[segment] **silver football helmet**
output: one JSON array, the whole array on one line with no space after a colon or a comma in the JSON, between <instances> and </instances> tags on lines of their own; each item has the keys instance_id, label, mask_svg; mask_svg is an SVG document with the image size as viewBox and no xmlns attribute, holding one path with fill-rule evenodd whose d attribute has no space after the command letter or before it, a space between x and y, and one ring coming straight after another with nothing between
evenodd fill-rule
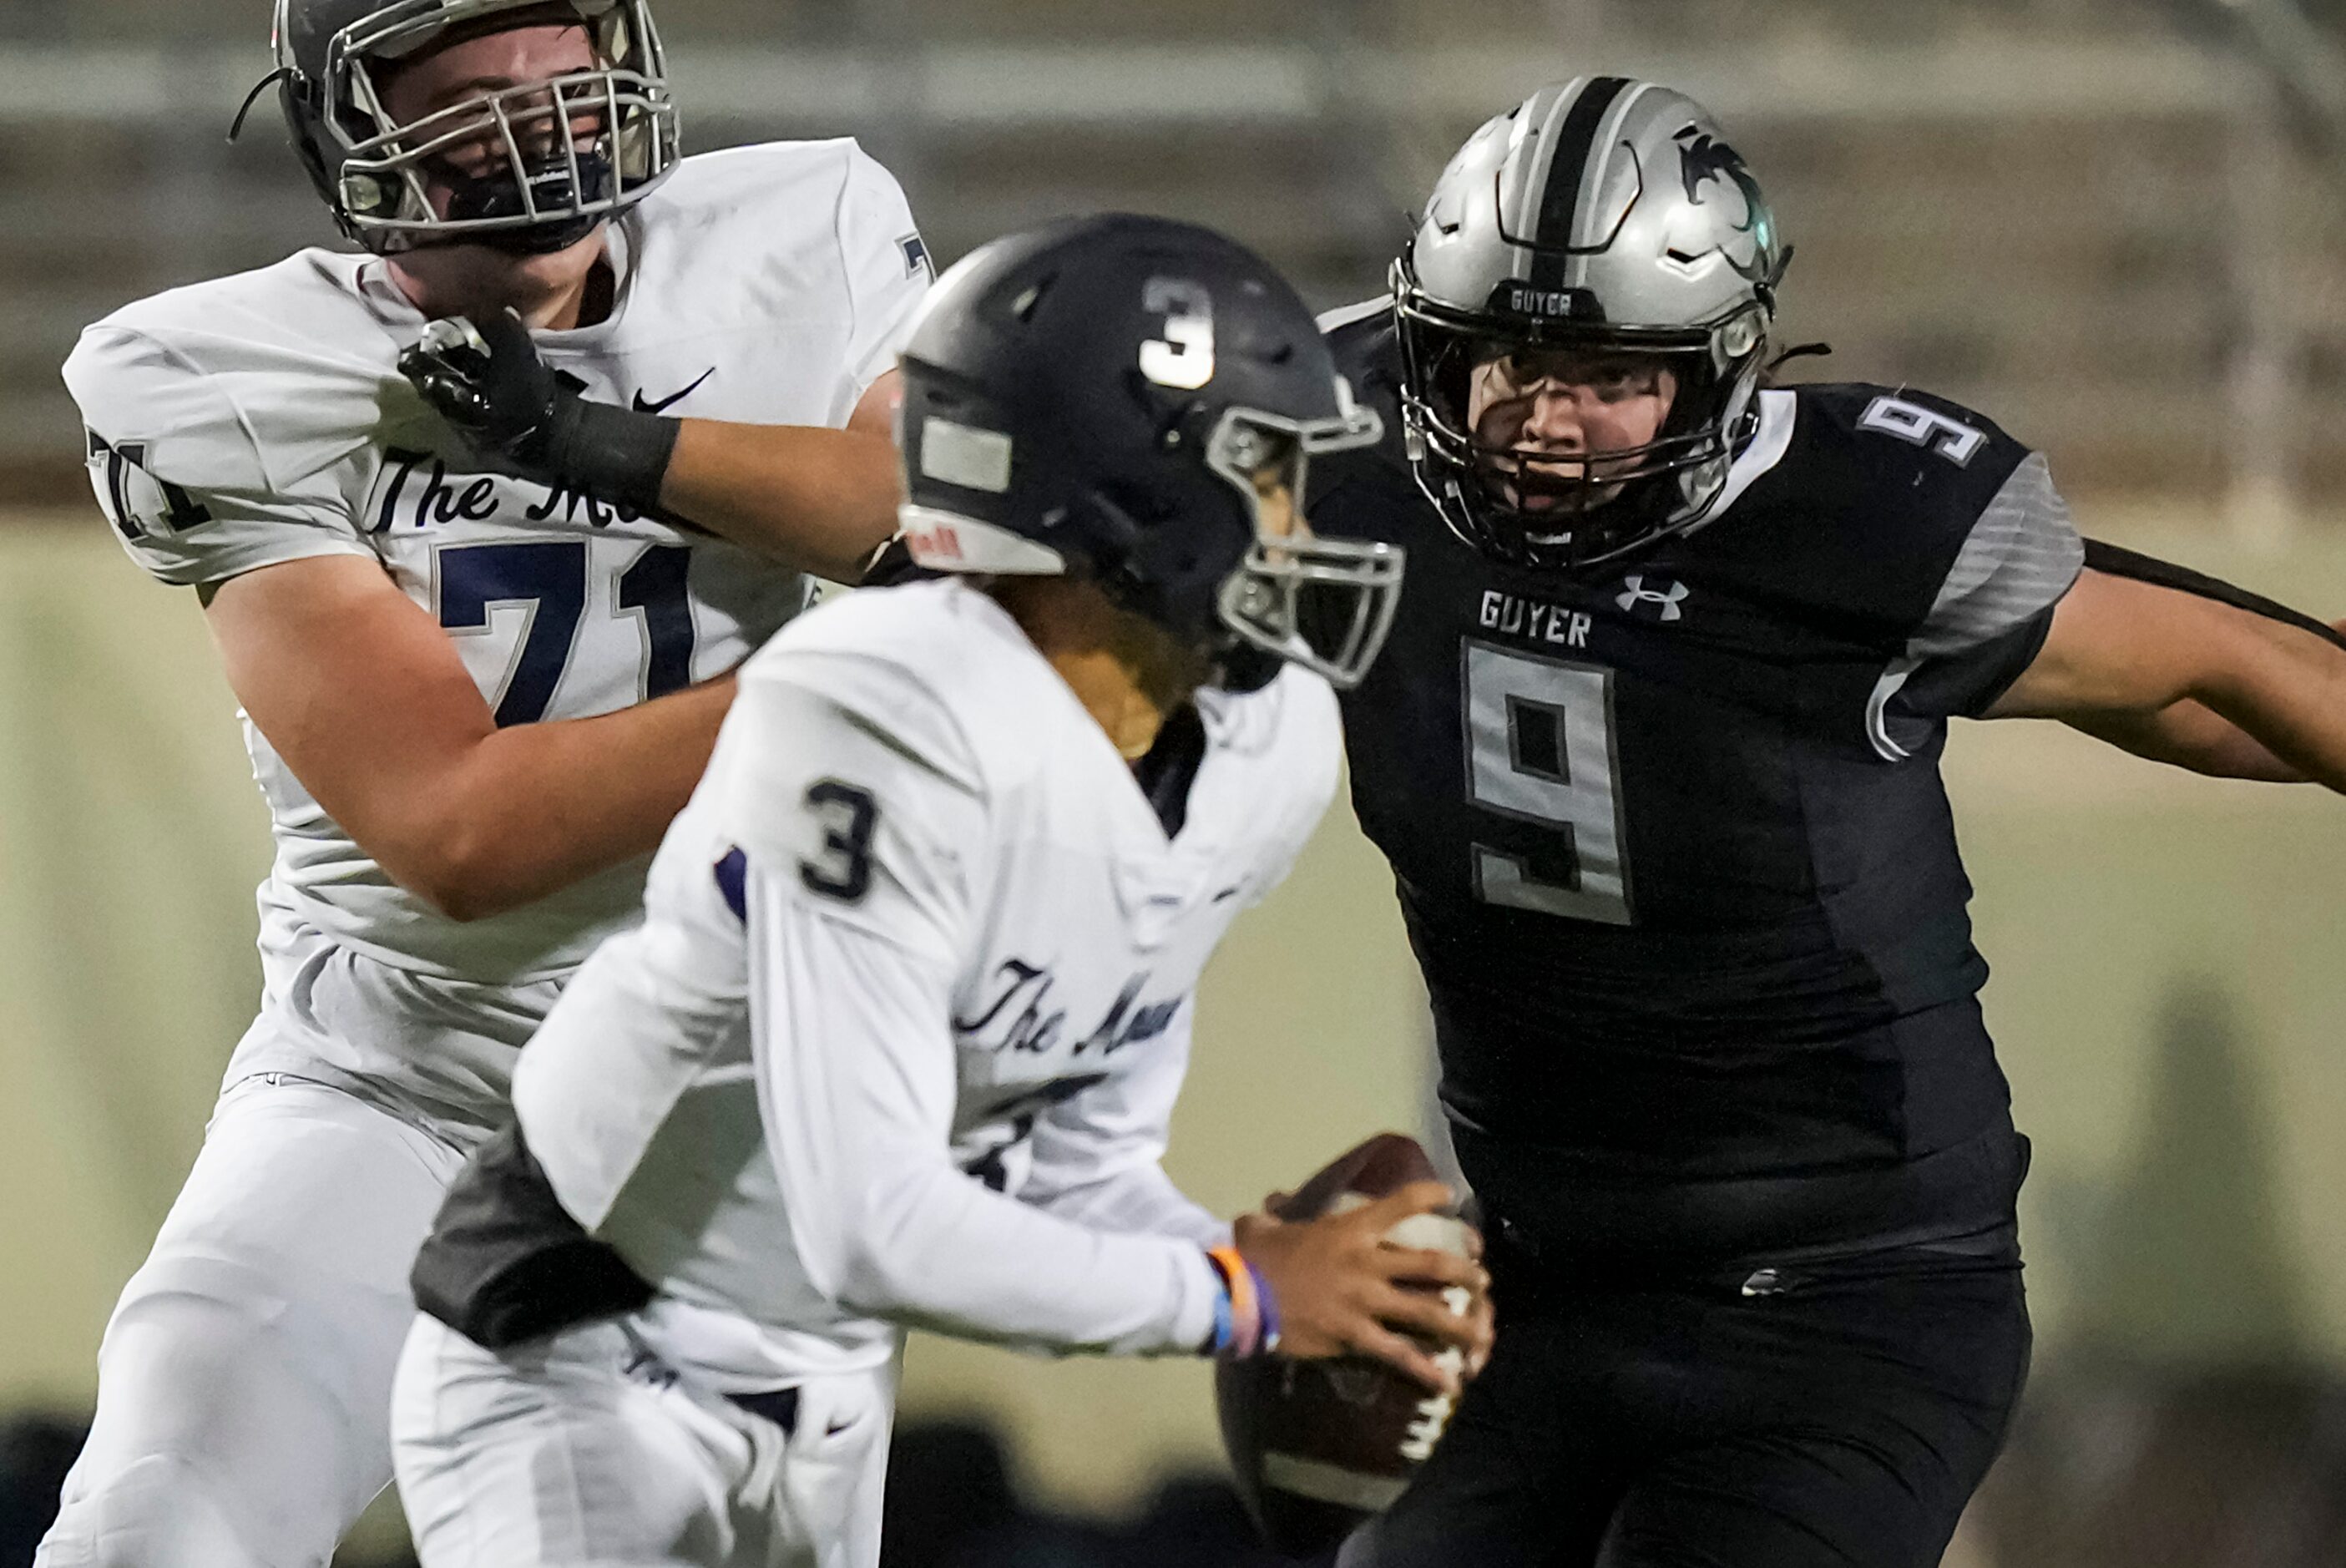
<instances>
[{"instance_id":1,"label":"silver football helmet","mask_svg":"<svg viewBox=\"0 0 2346 1568\"><path fill-rule=\"evenodd\" d=\"M1440 177L1416 234L1393 270L1407 448L1421 485L1454 530L1487 553L1523 565L1571 570L1614 560L1698 524L1724 488L1733 454L1753 428L1780 281L1790 258L1757 181L1706 110L1685 96L1656 85L1606 76L1546 87L1476 131ZM1670 413L1655 441L1561 476L1551 454L1480 442L1468 415L1468 384L1477 367L1514 353L1553 349L1662 357L1678 382Z\"/></svg>"},{"instance_id":2,"label":"silver football helmet","mask_svg":"<svg viewBox=\"0 0 2346 1568\"><path fill-rule=\"evenodd\" d=\"M641 200L672 171L679 156L678 116L668 85L666 56L647 0L276 0L274 42L285 114L306 169L348 237L379 254L434 244L477 242L525 253L561 250ZM596 67L467 97L405 125L384 107L385 84L402 63L472 34L546 23L581 26L596 46Z\"/></svg>"}]
</instances>

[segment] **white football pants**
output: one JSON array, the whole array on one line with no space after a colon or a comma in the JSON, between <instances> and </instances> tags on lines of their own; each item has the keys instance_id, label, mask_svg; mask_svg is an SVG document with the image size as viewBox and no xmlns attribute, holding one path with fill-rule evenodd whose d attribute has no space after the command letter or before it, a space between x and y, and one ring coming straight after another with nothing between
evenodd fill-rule
<instances>
[{"instance_id":1,"label":"white football pants","mask_svg":"<svg viewBox=\"0 0 2346 1568\"><path fill-rule=\"evenodd\" d=\"M63 1488L60 1516L36 1554L36 1568L318 1568L391 1475L387 1412L396 1359L414 1311L406 1275L463 1156L457 1148L343 1091L270 1074L239 1082L221 1095L197 1161L146 1262L127 1286L104 1334L95 1429Z\"/></svg>"},{"instance_id":2,"label":"white football pants","mask_svg":"<svg viewBox=\"0 0 2346 1568\"><path fill-rule=\"evenodd\" d=\"M400 1363L392 1417L399 1483L423 1568L872 1568L878 1560L881 1511L893 1396L892 1369L811 1379L801 1385L791 1430L750 1413L662 1364L617 1319L590 1324L499 1352L487 1351L431 1319L418 1316Z\"/></svg>"}]
</instances>

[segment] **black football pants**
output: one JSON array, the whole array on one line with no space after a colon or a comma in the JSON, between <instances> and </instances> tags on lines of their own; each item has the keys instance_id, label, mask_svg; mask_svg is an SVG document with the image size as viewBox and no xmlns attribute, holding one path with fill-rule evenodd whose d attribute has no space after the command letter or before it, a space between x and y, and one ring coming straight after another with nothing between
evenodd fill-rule
<instances>
[{"instance_id":1,"label":"black football pants","mask_svg":"<svg viewBox=\"0 0 2346 1568\"><path fill-rule=\"evenodd\" d=\"M1892 1260L1847 1261L1806 1277L1786 1269L1780 1294L1747 1294L1748 1278L1569 1283L1493 1258L1500 1334L1492 1361L1464 1400L1443 1442L1395 1507L1346 1545L1341 1568L1929 1568L1938 1563L1967 1502L1996 1454L2025 1378L2031 1339L2018 1266L1916 1270Z\"/></svg>"}]
</instances>

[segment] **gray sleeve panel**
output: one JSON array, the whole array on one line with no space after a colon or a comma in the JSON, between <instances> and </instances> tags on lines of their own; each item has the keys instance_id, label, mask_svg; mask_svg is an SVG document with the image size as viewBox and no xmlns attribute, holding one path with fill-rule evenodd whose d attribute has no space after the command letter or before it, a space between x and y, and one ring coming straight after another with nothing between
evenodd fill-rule
<instances>
[{"instance_id":1,"label":"gray sleeve panel","mask_svg":"<svg viewBox=\"0 0 2346 1568\"><path fill-rule=\"evenodd\" d=\"M2040 615L2065 596L2084 567L2084 548L2066 503L2052 484L2048 463L2042 453L2031 453L2013 473L1979 517L1960 549L1931 611L1909 644L1909 657L1919 662L1953 655L1996 639Z\"/></svg>"},{"instance_id":2,"label":"gray sleeve panel","mask_svg":"<svg viewBox=\"0 0 2346 1568\"><path fill-rule=\"evenodd\" d=\"M2007 688L2041 650L2055 606L2085 567L2085 548L2041 453L2031 453L2010 475L1965 537L1929 615L1910 640L1907 655L1887 667L1867 711L1868 739L1883 759L1897 762L1923 749L1950 716L1977 716Z\"/></svg>"}]
</instances>

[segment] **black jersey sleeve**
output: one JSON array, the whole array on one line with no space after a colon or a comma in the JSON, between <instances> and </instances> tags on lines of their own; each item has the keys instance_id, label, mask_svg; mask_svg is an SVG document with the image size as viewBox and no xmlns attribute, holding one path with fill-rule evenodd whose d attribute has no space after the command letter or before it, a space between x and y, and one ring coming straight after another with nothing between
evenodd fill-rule
<instances>
[{"instance_id":1,"label":"black jersey sleeve","mask_svg":"<svg viewBox=\"0 0 2346 1568\"><path fill-rule=\"evenodd\" d=\"M1901 632L1877 696L1871 726L1874 745L1886 758L1902 758L1945 719L1984 713L2035 658L2049 631L2052 613L2084 568L2085 548L2045 458L1969 409L1910 389L1844 386L1816 390L1806 401L1821 442L1843 447L1855 504L1842 514L1852 525L1882 536L1850 552L1854 561L1873 560L1878 603L1895 606Z\"/></svg>"},{"instance_id":2,"label":"black jersey sleeve","mask_svg":"<svg viewBox=\"0 0 2346 1568\"><path fill-rule=\"evenodd\" d=\"M2055 608L2049 606L1987 640L1919 666L1889 702L1895 718L1976 718L1984 715L2036 659L2050 632Z\"/></svg>"}]
</instances>

